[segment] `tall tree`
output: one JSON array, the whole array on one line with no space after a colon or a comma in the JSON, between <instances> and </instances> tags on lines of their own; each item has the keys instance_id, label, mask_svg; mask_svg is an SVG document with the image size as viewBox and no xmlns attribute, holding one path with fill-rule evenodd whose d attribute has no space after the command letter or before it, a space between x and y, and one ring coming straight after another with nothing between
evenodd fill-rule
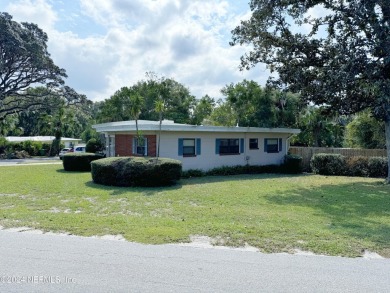
<instances>
[{"instance_id":1,"label":"tall tree","mask_svg":"<svg viewBox=\"0 0 390 293\"><path fill-rule=\"evenodd\" d=\"M159 115L159 131L157 147L157 160L158 160L160 153L160 142L162 127L163 114L165 109L164 101L161 98L155 101L155 110Z\"/></svg>"},{"instance_id":2,"label":"tall tree","mask_svg":"<svg viewBox=\"0 0 390 293\"><path fill-rule=\"evenodd\" d=\"M230 102L219 99L217 102L215 107L209 118L204 121L206 125L225 126L235 126L236 124L236 114Z\"/></svg>"},{"instance_id":3,"label":"tall tree","mask_svg":"<svg viewBox=\"0 0 390 293\"><path fill-rule=\"evenodd\" d=\"M245 80L236 84L232 83L224 87L221 91L233 108L236 115L236 122L239 126L266 127L278 127L295 126L299 110L298 104L298 97L288 92L276 90L271 90L267 88L263 89L259 84L254 81Z\"/></svg>"},{"instance_id":4,"label":"tall tree","mask_svg":"<svg viewBox=\"0 0 390 293\"><path fill-rule=\"evenodd\" d=\"M129 106L130 116L135 120L136 128L137 138L140 142L141 138L141 136L140 132L138 128L138 120L141 113L142 108L144 103L144 99L141 95L137 94L131 94L129 90L128 93L129 95L130 93L129 100Z\"/></svg>"},{"instance_id":5,"label":"tall tree","mask_svg":"<svg viewBox=\"0 0 390 293\"><path fill-rule=\"evenodd\" d=\"M298 126L301 130L301 133L294 137L291 142L293 145L300 146L325 147L342 147L344 138L344 120L336 115L330 117L329 113L323 113L323 109L320 107L309 106L300 114Z\"/></svg>"},{"instance_id":6,"label":"tall tree","mask_svg":"<svg viewBox=\"0 0 390 293\"><path fill-rule=\"evenodd\" d=\"M155 106L155 101L161 98L164 102L165 105L164 116L167 119L173 120L178 123L191 123L191 117L195 104L195 97L191 95L189 91L185 86L174 80L162 77L161 79L152 74L147 74L148 79L140 81L133 85L126 88L133 94L137 94L144 97L144 101L139 118L141 119L158 121L160 115L154 110ZM105 101L103 102L98 118L98 122L110 122L127 120L132 119L126 105L126 95L123 95L122 90L118 90L115 94Z\"/></svg>"},{"instance_id":7,"label":"tall tree","mask_svg":"<svg viewBox=\"0 0 390 293\"><path fill-rule=\"evenodd\" d=\"M390 6L388 0L361 0L351 1L337 0L329 1L325 0L287 1L251 0L250 5L252 14L249 20L243 22L233 30L232 45L241 44L251 44L252 50L241 58L241 68L250 68L258 63L265 63L272 72L277 73L277 77L269 80L270 84L280 87L284 86L292 92L299 92L304 100L336 110L343 114L352 114L369 108L375 117L385 122L388 159L390 163ZM312 9L320 9L319 17L312 16ZM390 171L387 181L390 182Z\"/></svg>"},{"instance_id":8,"label":"tall tree","mask_svg":"<svg viewBox=\"0 0 390 293\"><path fill-rule=\"evenodd\" d=\"M357 114L351 122L347 124L346 129L345 142L347 147L355 147L373 149L381 149L385 148L385 130L384 123L373 118L371 114L367 110Z\"/></svg>"},{"instance_id":9,"label":"tall tree","mask_svg":"<svg viewBox=\"0 0 390 293\"><path fill-rule=\"evenodd\" d=\"M201 98L201 99L196 101L195 103L196 103L193 113L191 121L191 124L195 125L199 125L202 124L205 119L210 117L211 113L212 113L215 106L215 100L207 95L206 95Z\"/></svg>"},{"instance_id":10,"label":"tall tree","mask_svg":"<svg viewBox=\"0 0 390 293\"><path fill-rule=\"evenodd\" d=\"M64 69L62 69L55 65L48 52L47 47L48 38L46 33L41 30L36 24L28 23L24 22L20 24L12 20L12 16L2 11L0 14L0 113L0 121L4 120L7 115L18 113L30 108L38 105L45 106L45 101L36 97L43 97L51 93L56 89L64 84L63 79L67 77ZM27 90L31 87L39 84L45 86L45 91L35 92Z\"/></svg>"}]
</instances>

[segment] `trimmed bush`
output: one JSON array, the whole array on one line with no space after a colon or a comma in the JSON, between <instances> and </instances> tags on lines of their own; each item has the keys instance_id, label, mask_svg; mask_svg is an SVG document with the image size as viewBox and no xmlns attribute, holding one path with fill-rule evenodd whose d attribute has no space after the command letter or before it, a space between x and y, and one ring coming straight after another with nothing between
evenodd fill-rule
<instances>
[{"instance_id":1,"label":"trimmed bush","mask_svg":"<svg viewBox=\"0 0 390 293\"><path fill-rule=\"evenodd\" d=\"M295 174L302 173L302 157L297 155L289 154L284 157L284 161L281 167L281 172L284 173L291 174Z\"/></svg>"},{"instance_id":2,"label":"trimmed bush","mask_svg":"<svg viewBox=\"0 0 390 293\"><path fill-rule=\"evenodd\" d=\"M190 169L186 171L183 171L181 177L184 178L198 177L202 177L206 175L204 171L199 169Z\"/></svg>"},{"instance_id":3,"label":"trimmed bush","mask_svg":"<svg viewBox=\"0 0 390 293\"><path fill-rule=\"evenodd\" d=\"M239 165L235 166L225 166L214 168L210 170L205 173L206 176L227 176L231 175L250 174L274 173L281 173L281 166L277 165L247 165L241 166L243 165Z\"/></svg>"},{"instance_id":4,"label":"trimmed bush","mask_svg":"<svg viewBox=\"0 0 390 293\"><path fill-rule=\"evenodd\" d=\"M345 175L352 176L364 177L368 177L369 176L368 163L368 157L358 156L354 156L356 157L350 157L346 159L346 166Z\"/></svg>"},{"instance_id":5,"label":"trimmed bush","mask_svg":"<svg viewBox=\"0 0 390 293\"><path fill-rule=\"evenodd\" d=\"M63 156L63 166L65 171L91 171L91 162L103 158L103 156L101 155L96 154L92 153L68 153Z\"/></svg>"},{"instance_id":6,"label":"trimmed bush","mask_svg":"<svg viewBox=\"0 0 390 293\"><path fill-rule=\"evenodd\" d=\"M114 158L107 158L92 162L91 164L92 178L95 183L114 186L125 186L129 187L137 186L148 187L167 186L175 184L175 182L180 179L182 171L182 165L181 161L165 158L153 159L141 157L116 157Z\"/></svg>"},{"instance_id":7,"label":"trimmed bush","mask_svg":"<svg viewBox=\"0 0 390 293\"><path fill-rule=\"evenodd\" d=\"M370 157L368 160L368 176L373 177L382 177L384 178L388 176L388 162L386 157Z\"/></svg>"},{"instance_id":8,"label":"trimmed bush","mask_svg":"<svg viewBox=\"0 0 390 293\"><path fill-rule=\"evenodd\" d=\"M92 138L87 142L86 147L86 152L95 153L103 150L104 149L104 145L99 141L94 138Z\"/></svg>"},{"instance_id":9,"label":"trimmed bush","mask_svg":"<svg viewBox=\"0 0 390 293\"><path fill-rule=\"evenodd\" d=\"M322 175L342 175L345 173L345 169L346 163L345 157L339 154L331 154L322 153L318 154L314 154L312 158L310 163L312 169L314 173Z\"/></svg>"}]
</instances>

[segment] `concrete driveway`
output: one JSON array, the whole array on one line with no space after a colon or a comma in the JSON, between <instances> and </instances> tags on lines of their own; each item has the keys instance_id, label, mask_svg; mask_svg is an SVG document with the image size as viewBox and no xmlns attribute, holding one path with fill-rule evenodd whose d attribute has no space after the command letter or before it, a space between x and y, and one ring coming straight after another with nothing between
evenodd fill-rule
<instances>
[{"instance_id":1,"label":"concrete driveway","mask_svg":"<svg viewBox=\"0 0 390 293\"><path fill-rule=\"evenodd\" d=\"M139 244L122 241L48 234L41 235L23 232L11 232L7 230L0 230L0 292L390 292L390 261L386 259L371 259L279 254L264 254L256 252L227 249L205 248L175 245L160 245L156 246Z\"/></svg>"}]
</instances>

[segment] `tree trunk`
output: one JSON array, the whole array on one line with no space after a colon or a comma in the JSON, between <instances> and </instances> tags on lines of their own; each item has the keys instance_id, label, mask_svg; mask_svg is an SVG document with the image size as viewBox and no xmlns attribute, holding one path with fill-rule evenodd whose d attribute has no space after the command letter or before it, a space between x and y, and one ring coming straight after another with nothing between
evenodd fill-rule
<instances>
[{"instance_id":1,"label":"tree trunk","mask_svg":"<svg viewBox=\"0 0 390 293\"><path fill-rule=\"evenodd\" d=\"M386 180L389 185L390 183L390 119L386 119L385 124L385 128L386 146L387 152L388 170L388 175Z\"/></svg>"},{"instance_id":2,"label":"tree trunk","mask_svg":"<svg viewBox=\"0 0 390 293\"><path fill-rule=\"evenodd\" d=\"M157 155L157 160L158 160L160 153L160 139L161 135L162 121L162 116L160 113L159 126L159 131L158 140Z\"/></svg>"},{"instance_id":3,"label":"tree trunk","mask_svg":"<svg viewBox=\"0 0 390 293\"><path fill-rule=\"evenodd\" d=\"M136 129L136 134L138 141L140 137L138 127L138 119L135 119Z\"/></svg>"}]
</instances>

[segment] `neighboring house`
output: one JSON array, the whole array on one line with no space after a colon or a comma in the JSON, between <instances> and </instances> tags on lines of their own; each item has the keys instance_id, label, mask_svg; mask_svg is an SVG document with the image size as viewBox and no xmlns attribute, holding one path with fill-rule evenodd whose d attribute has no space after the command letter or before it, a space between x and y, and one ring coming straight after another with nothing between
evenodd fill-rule
<instances>
[{"instance_id":1,"label":"neighboring house","mask_svg":"<svg viewBox=\"0 0 390 293\"><path fill-rule=\"evenodd\" d=\"M44 143L52 143L52 141L56 138L53 136L33 136L23 137L13 136L9 136L5 138L7 139L6 140L10 142L14 142L33 141L38 141ZM83 140L80 139L72 138L61 137L61 141L67 148L72 147L76 145Z\"/></svg>"},{"instance_id":2,"label":"neighboring house","mask_svg":"<svg viewBox=\"0 0 390 293\"><path fill-rule=\"evenodd\" d=\"M166 157L182 161L183 170L194 169L208 170L216 167L240 165L259 165L280 164L287 153L291 136L300 133L300 129L274 128L236 127L204 126L198 126L175 123L169 120L163 120L160 142L160 157ZM104 134L106 139L106 156L146 156L155 157L157 152L157 146L159 131L159 121L151 121L139 120L138 126L143 138L139 141L136 134L135 121L114 122L95 125L93 127L96 131Z\"/></svg>"}]
</instances>

